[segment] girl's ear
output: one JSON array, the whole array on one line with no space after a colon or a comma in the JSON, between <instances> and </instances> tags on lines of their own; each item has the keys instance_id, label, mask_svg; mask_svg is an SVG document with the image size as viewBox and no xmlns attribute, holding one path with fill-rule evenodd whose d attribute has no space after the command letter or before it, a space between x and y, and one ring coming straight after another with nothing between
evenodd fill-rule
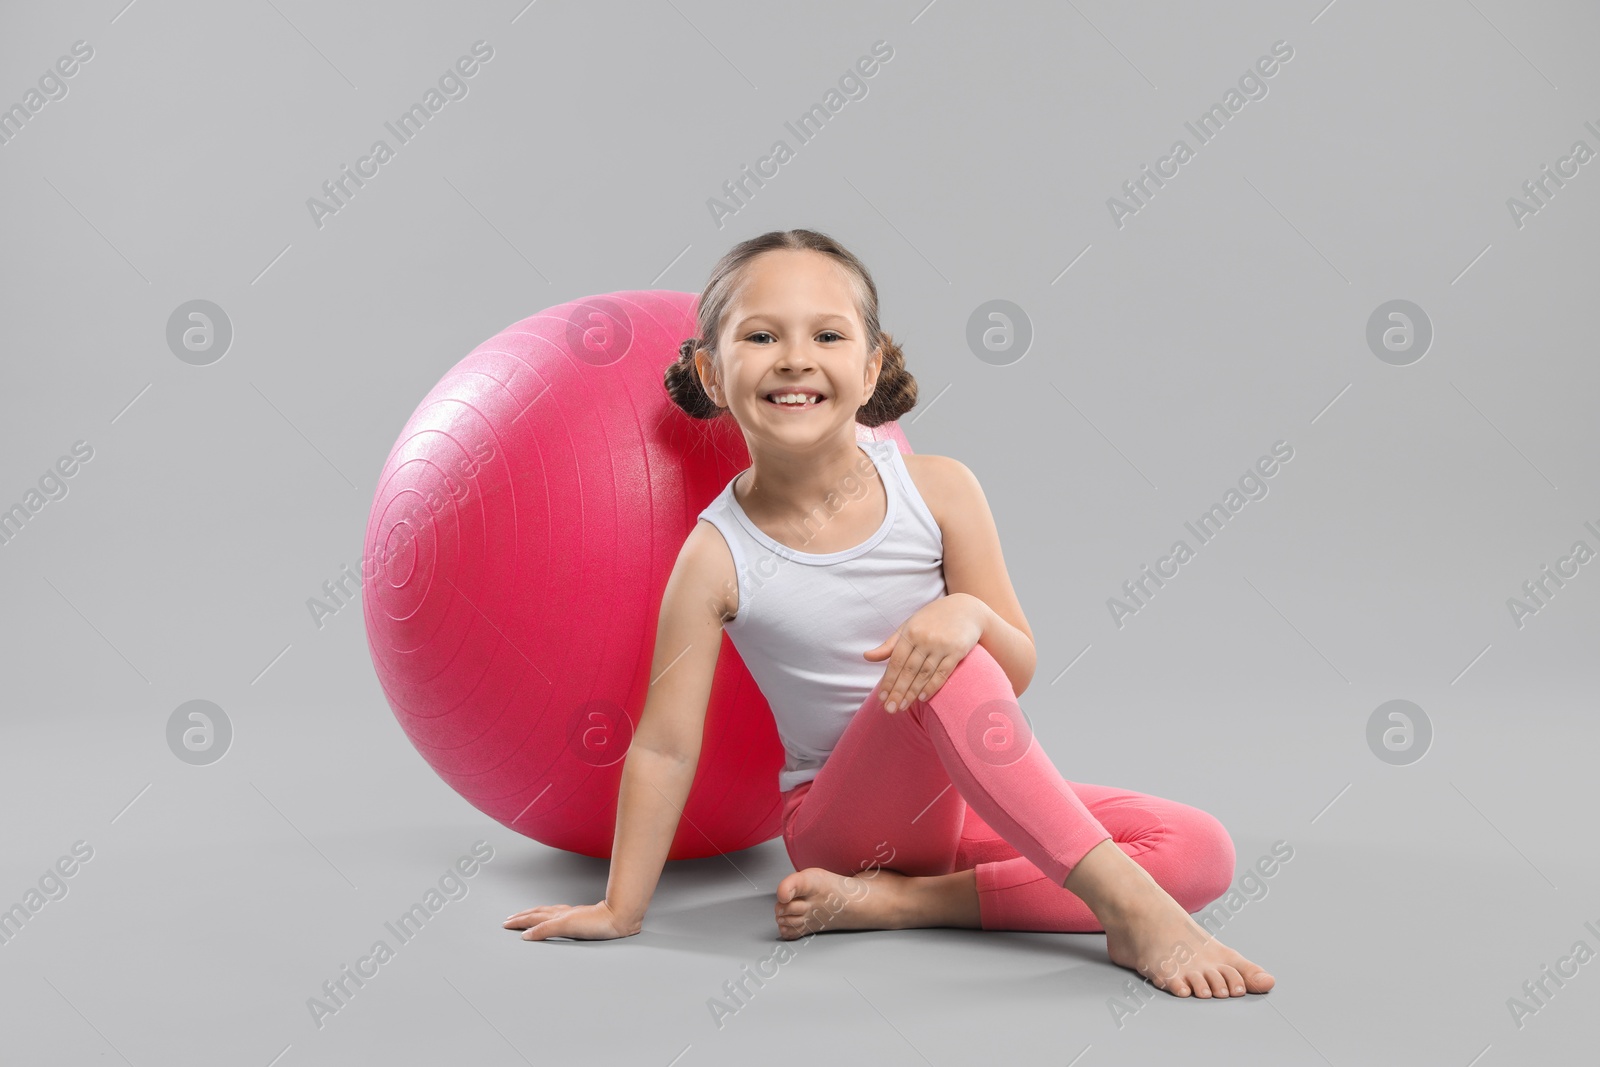
<instances>
[{"instance_id":1,"label":"girl's ear","mask_svg":"<svg viewBox=\"0 0 1600 1067\"><path fill-rule=\"evenodd\" d=\"M876 347L866 363L864 382L865 394L862 401L863 405L871 399L881 372L882 362L882 344Z\"/></svg>"},{"instance_id":2,"label":"girl's ear","mask_svg":"<svg viewBox=\"0 0 1600 1067\"><path fill-rule=\"evenodd\" d=\"M705 350L701 348L695 348L693 356L694 367L703 387L713 401L717 402L717 388L714 375L709 366L709 358L705 356Z\"/></svg>"}]
</instances>

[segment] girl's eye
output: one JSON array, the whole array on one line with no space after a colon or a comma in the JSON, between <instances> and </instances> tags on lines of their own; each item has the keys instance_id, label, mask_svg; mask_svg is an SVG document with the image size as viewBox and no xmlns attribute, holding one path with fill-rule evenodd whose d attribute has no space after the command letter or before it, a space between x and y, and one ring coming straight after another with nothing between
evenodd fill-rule
<instances>
[{"instance_id":1,"label":"girl's eye","mask_svg":"<svg viewBox=\"0 0 1600 1067\"><path fill-rule=\"evenodd\" d=\"M757 331L748 336L750 341L758 341L763 338L771 339L772 335L767 331ZM831 338L835 340L843 340L843 335L835 331L830 330L821 332L818 337L825 338Z\"/></svg>"}]
</instances>

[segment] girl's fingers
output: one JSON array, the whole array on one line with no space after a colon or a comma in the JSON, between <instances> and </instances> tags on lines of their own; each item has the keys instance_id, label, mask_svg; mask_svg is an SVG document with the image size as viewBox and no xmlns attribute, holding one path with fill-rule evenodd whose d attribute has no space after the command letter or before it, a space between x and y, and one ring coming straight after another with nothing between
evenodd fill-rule
<instances>
[{"instance_id":1,"label":"girl's fingers","mask_svg":"<svg viewBox=\"0 0 1600 1067\"><path fill-rule=\"evenodd\" d=\"M887 708L893 691L893 687L898 680L901 667L897 665L892 657L890 661L886 666L885 672L877 687L880 701ZM898 646L894 657L900 657L900 652Z\"/></svg>"},{"instance_id":2,"label":"girl's fingers","mask_svg":"<svg viewBox=\"0 0 1600 1067\"><path fill-rule=\"evenodd\" d=\"M879 700L887 706L892 698L894 687L898 682L905 668L908 658L915 650L908 639L902 639L902 631L897 629L892 637L894 641L889 658L885 664L885 671L878 685Z\"/></svg>"},{"instance_id":3,"label":"girl's fingers","mask_svg":"<svg viewBox=\"0 0 1600 1067\"><path fill-rule=\"evenodd\" d=\"M920 662L913 676L908 673L909 683L902 692L902 699L896 701L898 707L903 707L917 700L924 699L923 695L928 689L928 685L945 657L937 653L927 653Z\"/></svg>"},{"instance_id":4,"label":"girl's fingers","mask_svg":"<svg viewBox=\"0 0 1600 1067\"><path fill-rule=\"evenodd\" d=\"M927 653L921 649L913 648L908 654L889 689L887 708L891 713L901 709L909 702L905 697L921 665L927 657Z\"/></svg>"},{"instance_id":5,"label":"girl's fingers","mask_svg":"<svg viewBox=\"0 0 1600 1067\"><path fill-rule=\"evenodd\" d=\"M891 665L891 669L886 672L885 679L881 686L881 699L887 711L893 713L897 708L895 703L897 688L904 670L903 662L898 666Z\"/></svg>"},{"instance_id":6,"label":"girl's fingers","mask_svg":"<svg viewBox=\"0 0 1600 1067\"><path fill-rule=\"evenodd\" d=\"M919 679L919 683L914 689L917 695L916 699L925 701L935 695L942 686L947 677L947 672L942 668L946 659L941 658L925 679Z\"/></svg>"},{"instance_id":7,"label":"girl's fingers","mask_svg":"<svg viewBox=\"0 0 1600 1067\"><path fill-rule=\"evenodd\" d=\"M900 678L891 694L891 700L896 711L900 710L910 703L910 697L914 696L915 690L911 688L924 657L919 655L915 665L908 663L906 669L902 671Z\"/></svg>"},{"instance_id":8,"label":"girl's fingers","mask_svg":"<svg viewBox=\"0 0 1600 1067\"><path fill-rule=\"evenodd\" d=\"M953 661L949 656L914 648L906 654L905 660L880 687L880 698L886 707L893 705L891 712L900 710L914 701L930 699L944 685L958 660Z\"/></svg>"}]
</instances>

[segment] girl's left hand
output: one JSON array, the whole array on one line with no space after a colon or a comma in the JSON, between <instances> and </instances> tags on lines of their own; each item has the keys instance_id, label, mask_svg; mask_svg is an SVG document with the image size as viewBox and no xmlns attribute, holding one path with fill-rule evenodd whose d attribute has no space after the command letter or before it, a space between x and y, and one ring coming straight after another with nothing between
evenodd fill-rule
<instances>
[{"instance_id":1,"label":"girl's left hand","mask_svg":"<svg viewBox=\"0 0 1600 1067\"><path fill-rule=\"evenodd\" d=\"M978 644L983 632L987 606L970 594L958 593L944 596L920 609L884 642L863 654L867 660L890 659L878 688L880 697L889 713L902 709L914 699L928 700L940 689L958 664Z\"/></svg>"}]
</instances>

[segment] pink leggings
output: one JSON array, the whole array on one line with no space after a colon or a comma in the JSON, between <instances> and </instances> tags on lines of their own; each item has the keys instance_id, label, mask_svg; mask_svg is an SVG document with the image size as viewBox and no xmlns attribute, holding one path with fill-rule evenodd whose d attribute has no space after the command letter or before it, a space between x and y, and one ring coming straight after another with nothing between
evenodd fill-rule
<instances>
[{"instance_id":1,"label":"pink leggings","mask_svg":"<svg viewBox=\"0 0 1600 1067\"><path fill-rule=\"evenodd\" d=\"M961 661L937 694L889 715L873 688L815 778L783 793L782 836L794 868L819 867L847 876L876 865L908 875L941 875L975 867L983 929L1096 933L1103 928L1083 900L1063 887L1067 875L1086 852L1109 836L1188 912L1197 912L1228 890L1236 858L1231 838L1218 820L1207 812L1172 800L1104 786L1066 782L1030 733L1007 676L986 649L978 645Z\"/></svg>"}]
</instances>

